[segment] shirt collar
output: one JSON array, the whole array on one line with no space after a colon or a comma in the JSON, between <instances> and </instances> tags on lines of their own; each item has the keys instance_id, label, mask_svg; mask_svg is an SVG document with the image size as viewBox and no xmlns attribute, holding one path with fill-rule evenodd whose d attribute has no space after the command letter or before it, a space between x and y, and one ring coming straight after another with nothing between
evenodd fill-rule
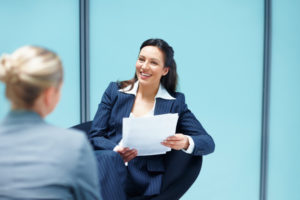
<instances>
[{"instance_id":1,"label":"shirt collar","mask_svg":"<svg viewBox=\"0 0 300 200\"><path fill-rule=\"evenodd\" d=\"M156 98L160 98L170 100L175 100L175 98L171 96L165 88L160 84L158 91L155 97ZM131 85L128 86L122 89L119 89L119 91L127 94L131 94L136 96L138 87L139 81L136 81L134 84L133 88L130 90L129 90L131 86Z\"/></svg>"},{"instance_id":2,"label":"shirt collar","mask_svg":"<svg viewBox=\"0 0 300 200\"><path fill-rule=\"evenodd\" d=\"M17 110L11 110L4 119L3 121L4 125L6 123L10 123L16 121L20 121L17 123L28 122L32 122L37 123L35 122L43 121L42 117L40 115L33 111L29 110L24 110L21 109Z\"/></svg>"}]
</instances>

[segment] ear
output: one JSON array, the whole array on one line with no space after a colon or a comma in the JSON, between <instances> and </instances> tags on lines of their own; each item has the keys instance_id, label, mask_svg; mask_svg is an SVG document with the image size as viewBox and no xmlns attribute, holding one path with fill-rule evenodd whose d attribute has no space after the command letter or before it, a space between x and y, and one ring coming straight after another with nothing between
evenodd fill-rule
<instances>
[{"instance_id":1,"label":"ear","mask_svg":"<svg viewBox=\"0 0 300 200\"><path fill-rule=\"evenodd\" d=\"M163 70L163 75L162 73L163 76L167 75L169 71L169 67L164 67Z\"/></svg>"},{"instance_id":2,"label":"ear","mask_svg":"<svg viewBox=\"0 0 300 200\"><path fill-rule=\"evenodd\" d=\"M45 88L44 95L44 101L45 105L49 106L50 105L52 104L54 92L55 92L55 88L54 87L50 87L46 89Z\"/></svg>"}]
</instances>

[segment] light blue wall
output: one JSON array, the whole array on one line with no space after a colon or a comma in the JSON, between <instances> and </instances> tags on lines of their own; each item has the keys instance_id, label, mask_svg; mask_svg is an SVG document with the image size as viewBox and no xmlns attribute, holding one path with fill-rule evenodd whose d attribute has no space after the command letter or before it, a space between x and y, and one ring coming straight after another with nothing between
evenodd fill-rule
<instances>
[{"instance_id":1,"label":"light blue wall","mask_svg":"<svg viewBox=\"0 0 300 200\"><path fill-rule=\"evenodd\" d=\"M187 200L205 199L210 200L259 200L260 138L262 89L264 0L213 0L209 1L199 0L154 0L150 2L145 0L90 0L91 90L91 118L93 118L102 95L109 82L132 78L140 44L149 37L160 37L169 42L174 48L180 78L179 90L185 93L188 105L215 140L216 144L216 152L204 158L203 167L197 181L182 199ZM300 199L298 188L300 184L300 161L298 154L300 150L300 91L299 87L300 83L300 2L296 0L272 0L272 32L270 118L270 131L267 200ZM57 52L63 60L65 71L65 79L61 101L54 113L49 116L48 120L57 125L68 127L80 122L79 78L79 0L0 0L0 53L10 53L19 46L30 44L45 46ZM0 120L7 112L10 106L4 97L4 85L0 82Z\"/></svg>"},{"instance_id":2,"label":"light blue wall","mask_svg":"<svg viewBox=\"0 0 300 200\"><path fill-rule=\"evenodd\" d=\"M251 199L258 199L259 195L260 145L261 109L263 55L263 1L254 0L204 1L193 0L185 1L175 0L155 1L135 0L103 1L91 0L90 12L91 61L91 112L93 117L98 104L105 89L110 81L129 79L133 76L140 44L145 40L151 37L160 37L167 41L174 47L180 80L179 85L179 90L185 93L188 105L215 140L216 144L216 149L215 153L204 158L203 168L197 181L183 198L187 200L207 199L212 200L228 199L232 200Z\"/></svg>"},{"instance_id":3,"label":"light blue wall","mask_svg":"<svg viewBox=\"0 0 300 200\"><path fill-rule=\"evenodd\" d=\"M299 157L300 149L300 19L300 1L294 0L273 0L272 47L271 95L270 114L270 141L269 146L270 154L269 158L268 189L268 200L280 200L284 199L293 200L300 199L300 155Z\"/></svg>"},{"instance_id":4,"label":"light blue wall","mask_svg":"<svg viewBox=\"0 0 300 200\"><path fill-rule=\"evenodd\" d=\"M44 46L56 52L62 59L65 73L65 77L61 100L56 110L46 119L50 122L60 126L67 127L79 123L80 119L79 94L79 4L78 0L45 0L41 1L37 0L0 0L0 22L1 26L0 33L0 54L5 53L11 53L18 47L29 44ZM4 85L0 82L0 119L6 114L10 107L4 96Z\"/></svg>"}]
</instances>

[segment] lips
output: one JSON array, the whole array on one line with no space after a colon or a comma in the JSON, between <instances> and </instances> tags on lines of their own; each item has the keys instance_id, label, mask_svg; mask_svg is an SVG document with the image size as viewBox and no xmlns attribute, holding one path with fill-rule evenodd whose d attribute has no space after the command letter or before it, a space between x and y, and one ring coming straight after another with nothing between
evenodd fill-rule
<instances>
[{"instance_id":1,"label":"lips","mask_svg":"<svg viewBox=\"0 0 300 200\"><path fill-rule=\"evenodd\" d=\"M150 77L152 75L150 74L149 74L141 72L140 74L143 76Z\"/></svg>"},{"instance_id":2,"label":"lips","mask_svg":"<svg viewBox=\"0 0 300 200\"><path fill-rule=\"evenodd\" d=\"M147 79L153 75L147 73L141 72L140 71L140 75L141 79Z\"/></svg>"}]
</instances>

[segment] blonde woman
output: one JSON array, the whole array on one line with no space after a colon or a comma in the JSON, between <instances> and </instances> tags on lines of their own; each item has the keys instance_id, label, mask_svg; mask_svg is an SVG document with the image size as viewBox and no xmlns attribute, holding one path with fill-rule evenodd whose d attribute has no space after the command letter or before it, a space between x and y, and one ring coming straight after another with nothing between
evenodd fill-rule
<instances>
[{"instance_id":1,"label":"blonde woman","mask_svg":"<svg viewBox=\"0 0 300 200\"><path fill-rule=\"evenodd\" d=\"M65 130L48 124L43 120L47 115L53 111L60 98L60 93L63 80L63 71L61 62L58 56L54 53L43 48L31 46L26 46L18 49L10 55L3 55L0 61L0 79L6 86L6 96L11 103L11 110L6 117L0 124L0 199L100 199L99 194L99 187L97 177L96 161L91 148L84 134L74 130Z\"/></svg>"}]
</instances>

